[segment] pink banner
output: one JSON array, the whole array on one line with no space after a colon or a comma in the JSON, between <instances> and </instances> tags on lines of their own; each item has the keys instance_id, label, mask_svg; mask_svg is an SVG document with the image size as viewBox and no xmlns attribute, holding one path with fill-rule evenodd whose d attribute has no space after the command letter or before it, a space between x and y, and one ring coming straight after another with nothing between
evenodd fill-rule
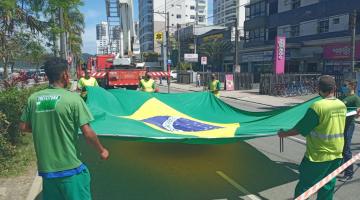
<instances>
[{"instance_id":1,"label":"pink banner","mask_svg":"<svg viewBox=\"0 0 360 200\"><path fill-rule=\"evenodd\" d=\"M226 88L227 92L229 90L234 90L234 86L233 75L231 74L226 74L225 76Z\"/></svg>"},{"instance_id":2,"label":"pink banner","mask_svg":"<svg viewBox=\"0 0 360 200\"><path fill-rule=\"evenodd\" d=\"M352 50L350 42L348 43L338 43L328 44L324 46L323 55L325 59L350 59L352 54ZM357 42L356 45L355 57L358 58L360 58L360 42Z\"/></svg>"},{"instance_id":3,"label":"pink banner","mask_svg":"<svg viewBox=\"0 0 360 200\"><path fill-rule=\"evenodd\" d=\"M277 36L275 42L274 61L274 70L275 74L283 74L285 71L285 63L286 45L286 38L282 36Z\"/></svg>"}]
</instances>

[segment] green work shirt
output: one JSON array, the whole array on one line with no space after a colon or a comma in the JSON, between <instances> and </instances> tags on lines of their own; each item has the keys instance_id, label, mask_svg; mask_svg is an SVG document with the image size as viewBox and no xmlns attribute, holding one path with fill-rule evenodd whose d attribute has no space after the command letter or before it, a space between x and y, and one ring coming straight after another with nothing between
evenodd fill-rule
<instances>
[{"instance_id":1,"label":"green work shirt","mask_svg":"<svg viewBox=\"0 0 360 200\"><path fill-rule=\"evenodd\" d=\"M79 154L77 145L79 128L83 125L88 124L93 118L85 103L78 94L70 92L62 88L54 88L50 87L50 88L34 93L29 97L27 105L21 117L21 120L31 125L32 129L34 144L37 158L38 170L43 173L56 172L75 168L80 166L82 163L78 157Z\"/></svg>"},{"instance_id":2,"label":"green work shirt","mask_svg":"<svg viewBox=\"0 0 360 200\"><path fill-rule=\"evenodd\" d=\"M342 100L346 106L348 108L352 109L356 108L360 108L360 97L358 95L354 94L352 95L346 96L342 98ZM354 122L355 120L355 116L351 116L346 118L347 122Z\"/></svg>"}]
</instances>

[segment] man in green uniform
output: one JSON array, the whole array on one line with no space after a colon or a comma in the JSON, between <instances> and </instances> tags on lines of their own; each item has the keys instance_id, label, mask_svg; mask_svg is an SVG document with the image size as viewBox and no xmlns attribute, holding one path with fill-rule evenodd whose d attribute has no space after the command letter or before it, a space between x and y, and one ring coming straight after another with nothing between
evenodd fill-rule
<instances>
[{"instance_id":1,"label":"man in green uniform","mask_svg":"<svg viewBox=\"0 0 360 200\"><path fill-rule=\"evenodd\" d=\"M81 96L86 102L87 95L86 86L90 86L95 87L93 86L98 86L97 80L93 77L90 76L91 71L90 69L86 69L85 73L85 77L81 77L78 82L78 90L82 91L81 92Z\"/></svg>"},{"instance_id":2,"label":"man in green uniform","mask_svg":"<svg viewBox=\"0 0 360 200\"><path fill-rule=\"evenodd\" d=\"M208 89L217 97L220 97L220 92L219 94L220 88L220 81L216 79L216 75L214 74L212 74L211 77L211 81L210 81Z\"/></svg>"},{"instance_id":3,"label":"man in green uniform","mask_svg":"<svg viewBox=\"0 0 360 200\"><path fill-rule=\"evenodd\" d=\"M60 200L87 200L91 199L90 184L90 175L88 169L79 159L79 153L77 145L78 139L78 132L80 128L87 141L92 144L99 154L101 159L108 159L109 155L108 150L103 147L89 124L93 117L81 97L75 93L70 92L65 89L69 83L69 74L66 60L58 58L51 58L45 64L45 71L49 81L49 87L33 94L29 97L26 107L21 117L20 130L27 132L32 132L33 136L35 150L37 158L38 172L43 179L43 199Z\"/></svg>"},{"instance_id":4,"label":"man in green uniform","mask_svg":"<svg viewBox=\"0 0 360 200\"><path fill-rule=\"evenodd\" d=\"M318 85L319 94L323 99L317 101L312 104L303 118L290 130L286 131L280 130L278 134L281 137L286 137L300 134L306 137L306 153L299 167L299 181L295 189L295 197L297 197L321 180L337 168L339 167L342 161L342 154L344 143L344 135L345 121L347 109L344 103L334 97L335 85L335 81L333 77L325 75L320 77ZM333 193L336 181L336 178L334 178L319 190L317 198L319 200L331 200L333 197Z\"/></svg>"},{"instance_id":5,"label":"man in green uniform","mask_svg":"<svg viewBox=\"0 0 360 200\"><path fill-rule=\"evenodd\" d=\"M346 82L345 80L344 91L342 97L340 97L349 110L354 109L356 109L359 113L360 104L360 100L359 96L355 93L356 89L357 82L353 80L347 80ZM355 116L350 116L346 118L346 122L345 126L344 137L345 140L343 152L343 161L344 163L351 159L352 158L352 154L350 146L351 146L351 142L355 127ZM353 168L353 164L346 168L344 172L344 176L339 179L343 180L351 180L353 176L354 173Z\"/></svg>"},{"instance_id":6,"label":"man in green uniform","mask_svg":"<svg viewBox=\"0 0 360 200\"><path fill-rule=\"evenodd\" d=\"M139 83L139 87L141 91L148 92L150 92L151 93L156 91L155 82L151 77L148 71L145 75L145 78L141 79Z\"/></svg>"}]
</instances>

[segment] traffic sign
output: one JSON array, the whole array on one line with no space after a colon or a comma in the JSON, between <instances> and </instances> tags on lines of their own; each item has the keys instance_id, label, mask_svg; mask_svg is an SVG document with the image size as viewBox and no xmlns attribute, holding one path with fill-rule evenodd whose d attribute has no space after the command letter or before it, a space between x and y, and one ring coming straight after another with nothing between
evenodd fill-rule
<instances>
[{"instance_id":1,"label":"traffic sign","mask_svg":"<svg viewBox=\"0 0 360 200\"><path fill-rule=\"evenodd\" d=\"M207 65L207 57L201 57L201 64L203 65Z\"/></svg>"},{"instance_id":2,"label":"traffic sign","mask_svg":"<svg viewBox=\"0 0 360 200\"><path fill-rule=\"evenodd\" d=\"M154 35L155 39L157 42L161 42L163 39L163 32L156 32Z\"/></svg>"},{"instance_id":3,"label":"traffic sign","mask_svg":"<svg viewBox=\"0 0 360 200\"><path fill-rule=\"evenodd\" d=\"M184 54L184 60L190 62L198 62L198 54Z\"/></svg>"},{"instance_id":4,"label":"traffic sign","mask_svg":"<svg viewBox=\"0 0 360 200\"><path fill-rule=\"evenodd\" d=\"M167 64L170 65L172 64L172 62L169 58L169 60L167 60Z\"/></svg>"}]
</instances>

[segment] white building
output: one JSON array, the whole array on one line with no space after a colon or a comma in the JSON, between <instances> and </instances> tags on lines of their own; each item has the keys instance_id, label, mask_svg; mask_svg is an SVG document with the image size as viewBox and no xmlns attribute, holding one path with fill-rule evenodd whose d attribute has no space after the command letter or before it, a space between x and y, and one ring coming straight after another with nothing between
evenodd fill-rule
<instances>
[{"instance_id":1,"label":"white building","mask_svg":"<svg viewBox=\"0 0 360 200\"><path fill-rule=\"evenodd\" d=\"M96 54L107 54L108 52L108 45L109 41L108 30L108 26L107 22L101 22L101 23L96 25L96 45L97 49Z\"/></svg>"},{"instance_id":2,"label":"white building","mask_svg":"<svg viewBox=\"0 0 360 200\"><path fill-rule=\"evenodd\" d=\"M135 56L139 56L140 54L140 48L139 33L139 22L135 21L137 22L134 22L134 26L135 32L133 46L133 55Z\"/></svg>"},{"instance_id":3,"label":"white building","mask_svg":"<svg viewBox=\"0 0 360 200\"><path fill-rule=\"evenodd\" d=\"M163 32L165 37L166 26L165 23L166 12L169 12L169 28L170 34L176 32L177 24L184 25L194 23L197 16L198 25L199 24L207 25L207 0L196 0L192 0L174 1L168 0L165 8L165 0L139 0L139 30L140 46L141 52L147 52L152 51L161 52L161 47L160 49L161 44L154 42L154 32ZM196 6L198 11L198 15L196 15Z\"/></svg>"},{"instance_id":4,"label":"white building","mask_svg":"<svg viewBox=\"0 0 360 200\"><path fill-rule=\"evenodd\" d=\"M213 14L214 18L213 21L214 25L218 25L230 27L234 27L236 18L238 18L238 28L242 29L245 19L245 5L250 1L248 0L213 0Z\"/></svg>"}]
</instances>

